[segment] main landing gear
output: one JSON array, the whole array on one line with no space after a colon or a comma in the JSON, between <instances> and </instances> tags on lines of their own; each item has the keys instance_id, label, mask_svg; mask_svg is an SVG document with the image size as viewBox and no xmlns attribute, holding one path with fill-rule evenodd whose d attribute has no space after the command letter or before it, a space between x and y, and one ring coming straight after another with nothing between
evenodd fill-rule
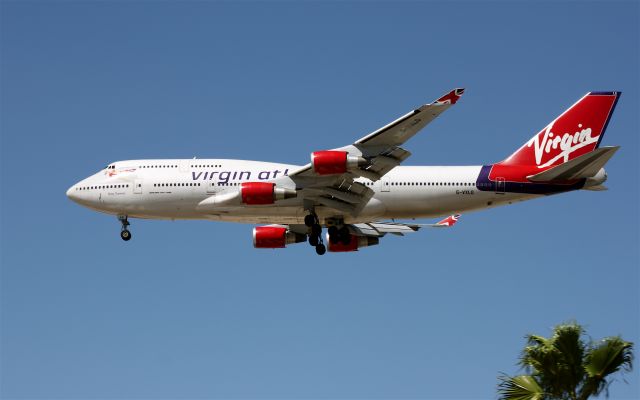
<instances>
[{"instance_id":1,"label":"main landing gear","mask_svg":"<svg viewBox=\"0 0 640 400\"><path fill-rule=\"evenodd\" d=\"M118 219L121 223L121 230L120 237L125 241L129 241L131 238L131 234L129 230L127 228L130 224L128 221L127 216L118 216Z\"/></svg>"},{"instance_id":2,"label":"main landing gear","mask_svg":"<svg viewBox=\"0 0 640 400\"><path fill-rule=\"evenodd\" d=\"M304 221L305 225L310 228L309 236L308 240L310 245L315 247L316 252L318 255L322 255L326 253L326 248L323 242L322 237L322 228L319 222L317 215L313 214L308 214L310 215L305 216Z\"/></svg>"}]
</instances>

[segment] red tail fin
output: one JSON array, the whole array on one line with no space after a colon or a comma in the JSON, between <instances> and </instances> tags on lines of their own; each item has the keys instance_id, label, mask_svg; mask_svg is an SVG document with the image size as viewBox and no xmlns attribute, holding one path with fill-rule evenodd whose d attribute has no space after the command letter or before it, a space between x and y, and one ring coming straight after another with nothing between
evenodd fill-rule
<instances>
[{"instance_id":1,"label":"red tail fin","mask_svg":"<svg viewBox=\"0 0 640 400\"><path fill-rule=\"evenodd\" d=\"M595 150L598 146L621 92L590 92L583 97L543 129L509 157L503 161L494 165L490 175L490 179L501 177L513 181L526 181L526 175L535 174Z\"/></svg>"}]
</instances>

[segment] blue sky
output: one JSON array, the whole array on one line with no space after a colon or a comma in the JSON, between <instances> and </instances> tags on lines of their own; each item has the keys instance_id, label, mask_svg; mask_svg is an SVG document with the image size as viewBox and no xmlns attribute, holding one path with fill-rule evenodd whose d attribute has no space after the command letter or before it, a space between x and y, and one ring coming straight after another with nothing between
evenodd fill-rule
<instances>
[{"instance_id":1,"label":"blue sky","mask_svg":"<svg viewBox=\"0 0 640 400\"><path fill-rule=\"evenodd\" d=\"M595 338L618 334L640 343L639 252L639 2L299 2L5 2L0 3L1 321L0 394L3 398L119 399L124 398L364 398L494 399L498 372L517 373L516 362L527 332L548 335L553 325L575 318ZM350 254L316 256L310 246L298 245L282 250L253 250L250 225L196 221L132 221L133 241L122 242L116 219L81 208L64 197L66 188L112 161L139 158L239 158L304 164L312 151L345 145L458 85L467 88L463 100L405 145L413 154L407 165L477 165L501 160L589 90L619 90L623 92L602 144L623 146L608 165L608 192L577 192L466 215L453 230L424 231L406 238L386 237L379 246ZM610 386L611 399L640 398L638 370Z\"/></svg>"}]
</instances>

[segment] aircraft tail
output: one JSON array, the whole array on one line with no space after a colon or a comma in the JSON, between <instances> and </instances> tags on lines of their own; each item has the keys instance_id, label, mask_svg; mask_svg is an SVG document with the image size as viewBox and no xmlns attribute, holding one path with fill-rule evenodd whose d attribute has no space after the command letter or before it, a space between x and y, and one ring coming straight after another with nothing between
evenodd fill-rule
<instances>
[{"instance_id":1,"label":"aircraft tail","mask_svg":"<svg viewBox=\"0 0 640 400\"><path fill-rule=\"evenodd\" d=\"M491 173L492 177L501 177L507 180L524 182L545 180L555 174L544 174L544 172L575 160L574 165L566 165L553 180L559 179L562 171L573 179L587 177L583 175L594 170L598 171L617 149L605 151L592 155L588 155L598 148L621 92L590 92L561 114L504 161L494 164ZM573 175L565 171L574 171Z\"/></svg>"}]
</instances>

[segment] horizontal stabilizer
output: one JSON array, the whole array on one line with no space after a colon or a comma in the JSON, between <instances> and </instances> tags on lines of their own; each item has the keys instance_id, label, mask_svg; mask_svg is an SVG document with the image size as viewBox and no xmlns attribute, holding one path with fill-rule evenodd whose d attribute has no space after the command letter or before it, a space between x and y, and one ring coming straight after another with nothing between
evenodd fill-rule
<instances>
[{"instance_id":1,"label":"horizontal stabilizer","mask_svg":"<svg viewBox=\"0 0 640 400\"><path fill-rule=\"evenodd\" d=\"M583 188L584 190L597 191L605 191L609 189L606 186L602 185L597 185L595 186L588 186Z\"/></svg>"},{"instance_id":2,"label":"horizontal stabilizer","mask_svg":"<svg viewBox=\"0 0 640 400\"><path fill-rule=\"evenodd\" d=\"M527 176L528 180L534 182L567 181L585 178L589 178L595 176L604 166L620 147L616 146L614 147L603 147L582 155L538 174Z\"/></svg>"}]
</instances>

